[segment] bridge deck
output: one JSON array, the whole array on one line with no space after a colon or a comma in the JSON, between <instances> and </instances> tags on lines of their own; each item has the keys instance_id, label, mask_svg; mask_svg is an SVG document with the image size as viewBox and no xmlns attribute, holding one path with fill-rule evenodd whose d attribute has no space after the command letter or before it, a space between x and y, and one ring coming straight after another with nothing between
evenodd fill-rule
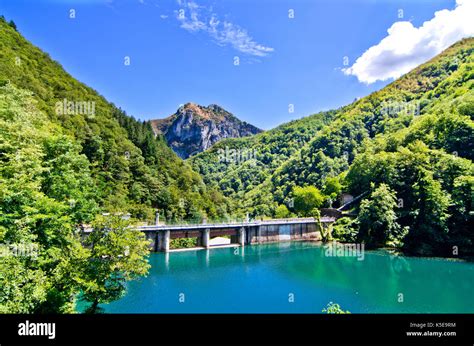
<instances>
[{"instance_id":1,"label":"bridge deck","mask_svg":"<svg viewBox=\"0 0 474 346\"><path fill-rule=\"evenodd\" d=\"M295 218L291 219L278 219L266 220L243 222L236 222L216 224L191 224L169 225L149 225L136 227L135 229L143 232L160 231L200 230L211 229L239 228L244 227L250 227L274 225L307 224L316 222L314 218ZM335 217L321 217L320 221L323 223L330 223L335 221ZM83 230L86 233L90 233L93 229L87 228Z\"/></svg>"}]
</instances>

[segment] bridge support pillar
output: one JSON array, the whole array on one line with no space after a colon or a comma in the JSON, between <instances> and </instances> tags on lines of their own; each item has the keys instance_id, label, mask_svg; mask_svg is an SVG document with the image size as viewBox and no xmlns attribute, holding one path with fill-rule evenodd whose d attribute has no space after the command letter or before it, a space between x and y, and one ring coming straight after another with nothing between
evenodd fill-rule
<instances>
[{"instance_id":1,"label":"bridge support pillar","mask_svg":"<svg viewBox=\"0 0 474 346\"><path fill-rule=\"evenodd\" d=\"M238 232L238 242L242 247L245 246L245 228L243 227L241 227Z\"/></svg>"},{"instance_id":2,"label":"bridge support pillar","mask_svg":"<svg viewBox=\"0 0 474 346\"><path fill-rule=\"evenodd\" d=\"M167 230L163 232L162 246L161 251L168 253L170 248L170 232L171 231Z\"/></svg>"},{"instance_id":3,"label":"bridge support pillar","mask_svg":"<svg viewBox=\"0 0 474 346\"><path fill-rule=\"evenodd\" d=\"M210 229L208 228L202 232L202 246L206 248L207 250L210 246L209 244L210 238Z\"/></svg>"}]
</instances>

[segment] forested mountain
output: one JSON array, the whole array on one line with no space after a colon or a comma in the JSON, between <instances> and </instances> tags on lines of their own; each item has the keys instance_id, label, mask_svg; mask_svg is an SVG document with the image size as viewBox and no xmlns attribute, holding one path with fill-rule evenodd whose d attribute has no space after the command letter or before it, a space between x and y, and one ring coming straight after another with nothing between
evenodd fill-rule
<instances>
[{"instance_id":1,"label":"forested mountain","mask_svg":"<svg viewBox=\"0 0 474 346\"><path fill-rule=\"evenodd\" d=\"M155 137L150 123L137 121L108 101L94 90L70 76L61 66L38 48L34 46L2 18L0 22L0 78L3 88L3 93L28 94L38 116L49 121L50 127L57 129L77 154L82 166L87 170L82 173L90 179L91 189L87 198L88 204L93 204L98 208L90 213L101 211L116 211L129 212L135 217L142 219L154 219L154 209L160 210L162 217L168 220L190 219L199 220L204 216L212 218L224 217L227 213L227 205L220 192L208 189L198 174L169 148L162 136ZM74 210L83 207L69 191L54 196L56 186L50 177L42 180L40 189L49 196L61 202L71 201ZM6 167L12 163L2 151L2 166ZM3 111L8 113L15 105L5 101ZM2 144L7 145L4 132L2 131ZM41 154L37 159L46 159ZM10 121L20 121L13 117ZM11 146L12 152L16 148Z\"/></svg>"},{"instance_id":2,"label":"forested mountain","mask_svg":"<svg viewBox=\"0 0 474 346\"><path fill-rule=\"evenodd\" d=\"M220 140L224 138L233 138L249 136L261 132L261 130L252 125L242 121L218 105L213 104L205 107L192 103L187 103L178 109L176 113L167 118L163 119L152 120L151 123L155 133L163 135L169 145L180 157L184 159L201 152L207 149Z\"/></svg>"},{"instance_id":3,"label":"forested mountain","mask_svg":"<svg viewBox=\"0 0 474 346\"><path fill-rule=\"evenodd\" d=\"M292 122L248 139L224 140L209 150L190 159L193 165L204 177L205 182L219 188L236 202L241 213L249 212L254 216L285 215L289 213L302 214L294 204L298 189L306 187L315 187L323 194L324 205L329 206L342 191L349 192L355 195L368 194L365 203L384 194L375 192L379 187L393 196L396 203L397 230L375 243L383 244L390 240L404 239L406 248L419 253L439 252L454 244L473 251L474 237L472 228L473 171L474 93L473 89L474 65L474 38L459 41L441 54L380 90L336 111L318 114ZM249 151L254 153L249 160L222 160L222 149L229 153ZM365 232L377 232L358 224L360 237Z\"/></svg>"},{"instance_id":4,"label":"forested mountain","mask_svg":"<svg viewBox=\"0 0 474 346\"><path fill-rule=\"evenodd\" d=\"M236 212L243 216L248 212L255 216L272 215L276 206L271 178L272 174L291 157L298 154L302 146L313 138L319 130L329 123L334 117L337 111L330 111L317 114L282 125L276 128L251 137L222 140L208 150L190 159L195 169L201 173L206 183L219 188L235 202Z\"/></svg>"}]
</instances>

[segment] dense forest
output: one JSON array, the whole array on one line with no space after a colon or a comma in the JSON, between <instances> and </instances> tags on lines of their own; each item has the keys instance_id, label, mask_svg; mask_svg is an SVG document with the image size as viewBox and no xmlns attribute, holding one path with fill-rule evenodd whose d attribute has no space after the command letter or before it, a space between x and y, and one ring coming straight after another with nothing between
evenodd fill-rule
<instances>
[{"instance_id":1,"label":"dense forest","mask_svg":"<svg viewBox=\"0 0 474 346\"><path fill-rule=\"evenodd\" d=\"M337 197L344 192L366 197L353 210L359 217L355 220L341 219L336 226L337 233L342 240L350 241L363 240L374 246L401 246L407 251L422 254L450 254L454 249L465 254L474 252L474 240L472 207L474 183L473 170L474 62L473 57L474 39L463 39L438 56L380 90L349 105L334 111L320 113L283 125L254 137L221 141L211 149L190 159L193 166L204 178L206 184L220 188L235 204L236 212L243 214L249 211L252 217L268 216L311 215L313 207L339 206ZM223 148L227 150L253 150L257 153L249 160L230 162L220 159L219 150ZM382 210L370 210L370 205L381 206L376 199L389 195ZM310 203L304 206L297 202L302 199Z\"/></svg>"},{"instance_id":2,"label":"dense forest","mask_svg":"<svg viewBox=\"0 0 474 346\"><path fill-rule=\"evenodd\" d=\"M473 140L474 90L474 39L465 39L381 90L339 109L315 114L250 137L222 140L206 151L183 161L168 147L162 136L155 136L150 123L138 121L108 101L93 89L76 80L46 54L23 38L14 24L0 17L0 244L30 244L35 250L35 256L0 256L0 312L72 312L79 294L90 304L93 313L101 303L117 299L124 291L126 281L146 273L147 244L142 234L130 231L129 224L120 214L131 213L132 221L153 222L156 210L166 222L214 220L249 217L320 216L320 209L341 206L340 196L346 193L361 197L350 207L349 216L338 219L331 234L322 234L325 240L333 238L347 242L362 241L371 247L391 246L422 255L465 255L474 252L473 202L474 190ZM95 233L86 240L81 239L81 228L91 223Z\"/></svg>"}]
</instances>

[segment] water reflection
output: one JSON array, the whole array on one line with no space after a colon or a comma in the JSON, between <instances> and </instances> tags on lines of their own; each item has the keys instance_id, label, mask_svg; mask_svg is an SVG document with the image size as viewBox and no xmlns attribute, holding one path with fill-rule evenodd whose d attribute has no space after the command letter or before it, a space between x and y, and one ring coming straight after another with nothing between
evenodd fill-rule
<instances>
[{"instance_id":1,"label":"water reflection","mask_svg":"<svg viewBox=\"0 0 474 346\"><path fill-rule=\"evenodd\" d=\"M105 307L108 312L319 312L330 301L339 302L345 309L356 312L474 312L474 301L472 295L474 284L474 264L466 262L396 256L385 251L366 251L362 262L355 257L327 257L324 248L313 243L297 242L273 244L151 255L150 260L152 266L149 277L130 283L128 293L124 298ZM176 297L179 292L187 292L186 304L177 304ZM290 292L295 294L295 303L288 304L288 296ZM404 301L399 299L401 293Z\"/></svg>"},{"instance_id":2,"label":"water reflection","mask_svg":"<svg viewBox=\"0 0 474 346\"><path fill-rule=\"evenodd\" d=\"M303 251L301 256L290 256L279 269L292 276L297 277L301 280L311 280L315 285L324 286L334 289L352 290L365 300L371 311L436 312L474 311L474 302L472 293L474 286L474 266L468 263L448 261L440 259L410 258L394 255L382 250L367 253L363 261L359 261L354 257L326 257L323 248L317 248L312 251ZM401 293L404 300L399 299Z\"/></svg>"}]
</instances>

